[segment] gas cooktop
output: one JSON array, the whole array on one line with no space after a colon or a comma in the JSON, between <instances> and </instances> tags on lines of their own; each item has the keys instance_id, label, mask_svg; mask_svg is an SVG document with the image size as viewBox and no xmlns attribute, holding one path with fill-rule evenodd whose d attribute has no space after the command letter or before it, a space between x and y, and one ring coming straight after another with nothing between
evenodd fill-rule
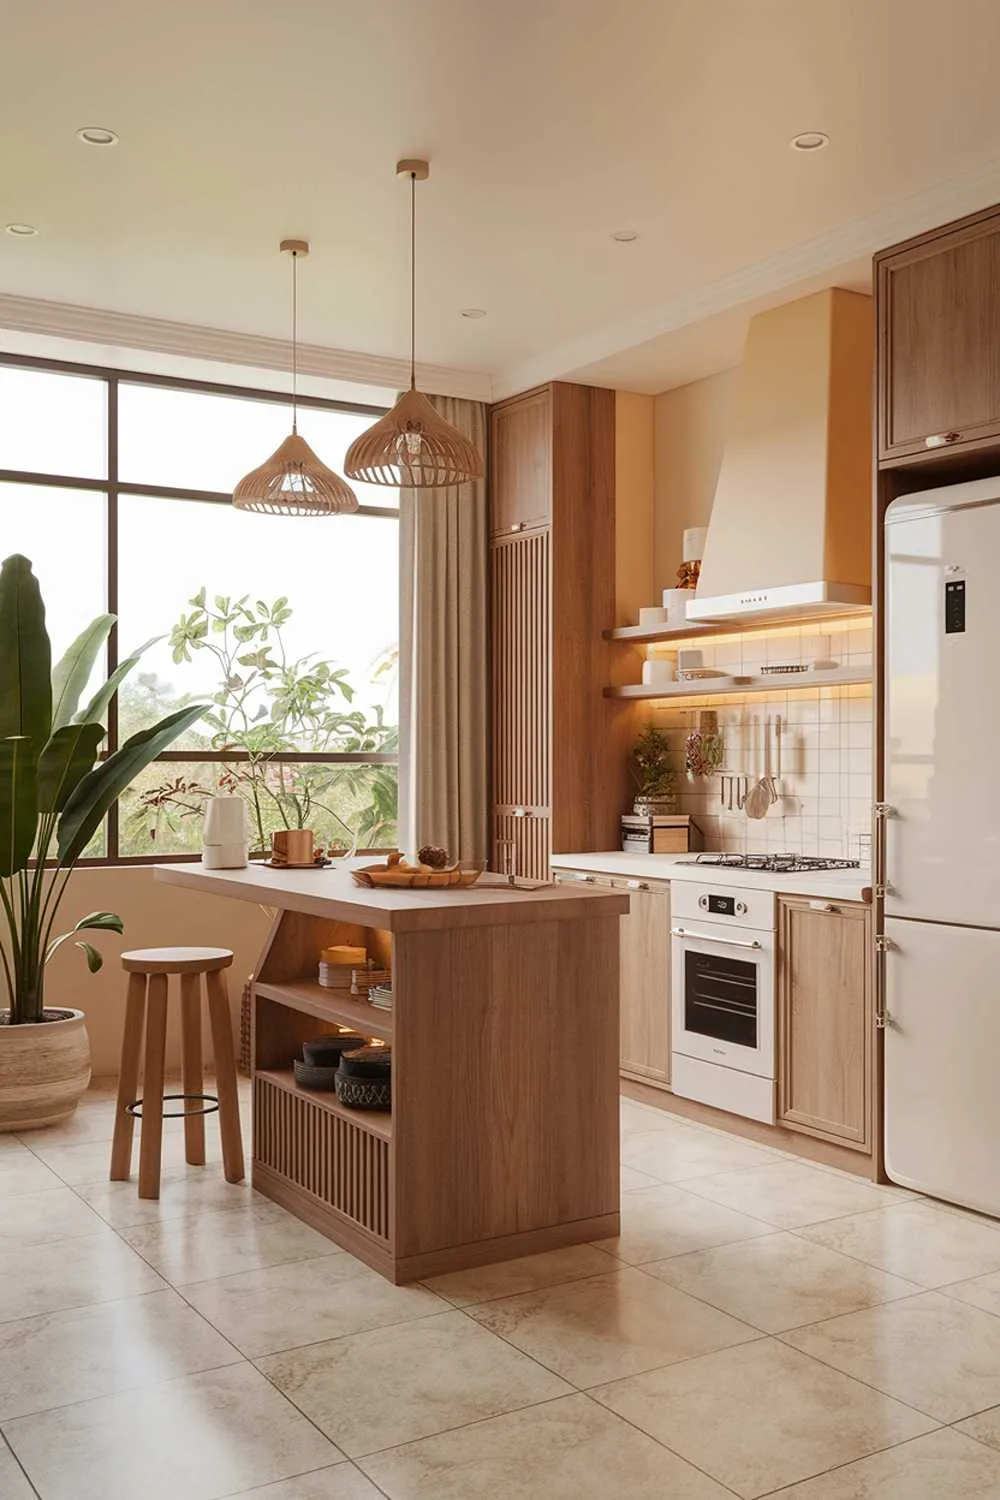
<instances>
[{"instance_id":1,"label":"gas cooktop","mask_svg":"<svg viewBox=\"0 0 1000 1500\"><path fill-rule=\"evenodd\" d=\"M848 870L860 868L860 861L855 860L808 856L791 853L760 854L720 853L699 854L695 859L678 861L684 864L747 870L781 874L818 871Z\"/></svg>"}]
</instances>

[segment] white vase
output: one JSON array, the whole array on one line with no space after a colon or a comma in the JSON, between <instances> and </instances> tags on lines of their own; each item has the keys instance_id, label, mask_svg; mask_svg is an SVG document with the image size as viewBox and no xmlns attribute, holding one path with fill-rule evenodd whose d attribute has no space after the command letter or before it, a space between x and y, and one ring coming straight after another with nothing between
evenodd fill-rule
<instances>
[{"instance_id":1,"label":"white vase","mask_svg":"<svg viewBox=\"0 0 1000 1500\"><path fill-rule=\"evenodd\" d=\"M246 805L241 797L229 794L210 797L205 810L203 838L203 864L206 869L242 868L248 864L248 830Z\"/></svg>"}]
</instances>

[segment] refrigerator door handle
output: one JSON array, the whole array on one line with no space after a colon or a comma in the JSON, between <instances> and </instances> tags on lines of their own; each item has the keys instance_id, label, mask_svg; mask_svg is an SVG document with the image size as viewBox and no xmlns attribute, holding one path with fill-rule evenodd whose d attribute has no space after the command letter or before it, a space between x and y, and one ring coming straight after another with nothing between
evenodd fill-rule
<instances>
[{"instance_id":1,"label":"refrigerator door handle","mask_svg":"<svg viewBox=\"0 0 1000 1500\"><path fill-rule=\"evenodd\" d=\"M875 934L874 943L876 960L875 967L875 997L874 1016L876 1029L885 1030L892 1022L886 1006L886 956L894 947L892 940L884 933Z\"/></svg>"},{"instance_id":2,"label":"refrigerator door handle","mask_svg":"<svg viewBox=\"0 0 1000 1500\"><path fill-rule=\"evenodd\" d=\"M892 888L887 878L886 867L886 830L887 820L895 815L895 807L885 802L876 802L873 807L874 823L873 856L873 893L876 900L884 900L891 892Z\"/></svg>"}]
</instances>

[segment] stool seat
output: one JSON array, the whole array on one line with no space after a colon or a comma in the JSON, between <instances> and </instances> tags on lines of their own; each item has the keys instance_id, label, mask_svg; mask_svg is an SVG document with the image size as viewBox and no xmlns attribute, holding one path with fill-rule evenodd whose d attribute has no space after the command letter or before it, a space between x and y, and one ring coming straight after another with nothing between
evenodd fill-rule
<instances>
[{"instance_id":1,"label":"stool seat","mask_svg":"<svg viewBox=\"0 0 1000 1500\"><path fill-rule=\"evenodd\" d=\"M213 972L229 967L235 957L231 950L207 947L164 947L133 950L121 954L122 965L126 972L145 974L197 974Z\"/></svg>"}]
</instances>

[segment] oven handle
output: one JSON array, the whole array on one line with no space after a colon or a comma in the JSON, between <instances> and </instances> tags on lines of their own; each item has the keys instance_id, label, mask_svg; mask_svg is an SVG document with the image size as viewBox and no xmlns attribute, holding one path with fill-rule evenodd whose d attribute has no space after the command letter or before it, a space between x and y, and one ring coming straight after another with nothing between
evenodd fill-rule
<instances>
[{"instance_id":1,"label":"oven handle","mask_svg":"<svg viewBox=\"0 0 1000 1500\"><path fill-rule=\"evenodd\" d=\"M744 941L686 930L678 927L670 929L672 936L685 938L744 949L761 950L763 945L758 941Z\"/></svg>"}]
</instances>

